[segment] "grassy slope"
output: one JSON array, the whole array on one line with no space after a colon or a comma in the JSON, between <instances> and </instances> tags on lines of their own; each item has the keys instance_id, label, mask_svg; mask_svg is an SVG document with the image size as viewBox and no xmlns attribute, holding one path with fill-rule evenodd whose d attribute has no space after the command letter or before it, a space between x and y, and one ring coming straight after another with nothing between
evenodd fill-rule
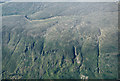
<instances>
[{"instance_id":1,"label":"grassy slope","mask_svg":"<svg viewBox=\"0 0 120 81\"><path fill-rule=\"evenodd\" d=\"M71 78L78 79L87 78L94 79L105 78L103 79L117 78L117 59L116 55L118 51L117 48L117 24L115 21L118 19L114 16L117 14L114 3L109 3L100 4L96 3L95 5L88 3L51 3L21 3L23 4L17 3L7 3L3 5L3 50L3 78L53 78ZM23 7L19 8L18 9L18 5Z\"/></svg>"}]
</instances>

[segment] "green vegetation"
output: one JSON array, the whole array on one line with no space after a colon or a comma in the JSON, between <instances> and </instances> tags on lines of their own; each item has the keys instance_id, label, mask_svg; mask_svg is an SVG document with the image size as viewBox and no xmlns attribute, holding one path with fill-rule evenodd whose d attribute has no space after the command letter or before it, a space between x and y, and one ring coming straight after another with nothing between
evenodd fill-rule
<instances>
[{"instance_id":1,"label":"green vegetation","mask_svg":"<svg viewBox=\"0 0 120 81\"><path fill-rule=\"evenodd\" d=\"M6 3L2 4L3 8L2 35L2 62L3 60L2 67L2 74L3 79L22 79L26 78L33 79L85 79L83 78L90 79L117 79L118 75L118 68L117 61L118 47L117 24L117 4L113 3Z\"/></svg>"}]
</instances>

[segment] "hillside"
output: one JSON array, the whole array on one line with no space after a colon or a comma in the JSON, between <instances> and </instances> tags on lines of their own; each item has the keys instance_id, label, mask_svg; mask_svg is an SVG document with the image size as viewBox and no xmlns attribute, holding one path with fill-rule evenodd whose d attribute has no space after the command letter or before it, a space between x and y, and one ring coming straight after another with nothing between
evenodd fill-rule
<instances>
[{"instance_id":1,"label":"hillside","mask_svg":"<svg viewBox=\"0 0 120 81\"><path fill-rule=\"evenodd\" d=\"M21 79L27 79L25 78L34 79L81 79L85 78L92 79L116 79L118 76L117 53L118 55L118 37L117 33L118 28L117 17L117 4L113 3L6 3L2 4L3 8L2 31L2 39L3 43L2 50L2 62L3 60L2 69L2 74L3 79L14 79L12 78Z\"/></svg>"}]
</instances>

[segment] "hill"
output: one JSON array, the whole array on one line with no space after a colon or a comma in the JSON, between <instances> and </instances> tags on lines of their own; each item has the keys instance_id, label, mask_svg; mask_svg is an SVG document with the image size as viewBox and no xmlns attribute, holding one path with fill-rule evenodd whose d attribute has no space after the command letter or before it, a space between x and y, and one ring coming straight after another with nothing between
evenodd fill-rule
<instances>
[{"instance_id":1,"label":"hill","mask_svg":"<svg viewBox=\"0 0 120 81\"><path fill-rule=\"evenodd\" d=\"M117 4L113 3L3 3L3 9L2 32L2 39L3 43L2 50L3 51L2 58L3 63L2 66L3 70L2 71L3 79L14 79L12 78L21 79L27 78L40 79L81 79L85 78L94 79L116 79L118 75L117 63L118 45L118 37L117 33L118 28L117 24Z\"/></svg>"}]
</instances>

